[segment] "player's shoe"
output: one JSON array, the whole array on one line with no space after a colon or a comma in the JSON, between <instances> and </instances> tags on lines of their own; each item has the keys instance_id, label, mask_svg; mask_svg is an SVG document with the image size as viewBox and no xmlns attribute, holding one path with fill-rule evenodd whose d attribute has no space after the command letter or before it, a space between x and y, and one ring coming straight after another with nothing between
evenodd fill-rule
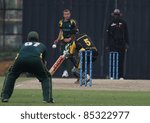
<instances>
[{"instance_id":1,"label":"player's shoe","mask_svg":"<svg viewBox=\"0 0 150 123\"><path fill-rule=\"evenodd\" d=\"M124 80L124 78L122 77L118 80Z\"/></svg>"},{"instance_id":2,"label":"player's shoe","mask_svg":"<svg viewBox=\"0 0 150 123\"><path fill-rule=\"evenodd\" d=\"M43 103L55 103L55 102L52 97L50 100L43 100Z\"/></svg>"},{"instance_id":3,"label":"player's shoe","mask_svg":"<svg viewBox=\"0 0 150 123\"><path fill-rule=\"evenodd\" d=\"M87 74L87 82L91 81L90 80L90 76L91 75Z\"/></svg>"},{"instance_id":4,"label":"player's shoe","mask_svg":"<svg viewBox=\"0 0 150 123\"><path fill-rule=\"evenodd\" d=\"M1 101L5 103L9 102L9 99L2 99Z\"/></svg>"},{"instance_id":5,"label":"player's shoe","mask_svg":"<svg viewBox=\"0 0 150 123\"><path fill-rule=\"evenodd\" d=\"M63 74L62 75L63 78L67 78L69 75L67 70L64 70Z\"/></svg>"},{"instance_id":6,"label":"player's shoe","mask_svg":"<svg viewBox=\"0 0 150 123\"><path fill-rule=\"evenodd\" d=\"M79 84L79 78L73 83L75 84Z\"/></svg>"}]
</instances>

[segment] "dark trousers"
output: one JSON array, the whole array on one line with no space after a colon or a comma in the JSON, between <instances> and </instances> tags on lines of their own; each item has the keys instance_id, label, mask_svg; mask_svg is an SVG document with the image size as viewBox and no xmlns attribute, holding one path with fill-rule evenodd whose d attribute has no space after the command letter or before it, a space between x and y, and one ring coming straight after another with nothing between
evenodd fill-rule
<instances>
[{"instance_id":1,"label":"dark trousers","mask_svg":"<svg viewBox=\"0 0 150 123\"><path fill-rule=\"evenodd\" d=\"M124 68L125 66L125 50L121 50L120 52L119 50L119 76L118 74L119 78L125 78Z\"/></svg>"},{"instance_id":2,"label":"dark trousers","mask_svg":"<svg viewBox=\"0 0 150 123\"><path fill-rule=\"evenodd\" d=\"M95 50L93 50L92 53L92 63L95 62L98 56L98 52ZM85 53L83 51L82 58L82 65L83 69L82 67L83 71L85 71L85 66L84 68L85 64ZM89 67L90 61L90 54L88 52L87 59L87 67Z\"/></svg>"},{"instance_id":3,"label":"dark trousers","mask_svg":"<svg viewBox=\"0 0 150 123\"><path fill-rule=\"evenodd\" d=\"M78 54L78 58L74 59L76 58L72 57L70 59L73 64L75 68L72 69L72 72L75 77L78 78L80 77L80 66L81 68L80 63L80 54ZM84 77L85 73L85 52L83 52L82 55L82 74ZM98 56L98 52L95 50L93 50L92 53L92 63L95 62ZM88 52L87 59L87 68L89 72L90 57L90 54Z\"/></svg>"},{"instance_id":4,"label":"dark trousers","mask_svg":"<svg viewBox=\"0 0 150 123\"><path fill-rule=\"evenodd\" d=\"M11 96L13 92L16 79L18 78L20 74L24 72L28 72L35 75L36 78L41 82L43 93L43 100L48 101L52 98L52 84L51 77L48 71L40 58L33 57L27 58L22 58L18 57L15 61L11 68L9 69L5 79L4 82L2 91L1 95L2 99L9 99Z\"/></svg>"}]
</instances>

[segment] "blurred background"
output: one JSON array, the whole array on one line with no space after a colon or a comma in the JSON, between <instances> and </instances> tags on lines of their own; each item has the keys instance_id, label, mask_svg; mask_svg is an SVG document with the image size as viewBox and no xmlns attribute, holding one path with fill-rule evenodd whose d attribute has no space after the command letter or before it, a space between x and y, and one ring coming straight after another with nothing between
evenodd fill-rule
<instances>
[{"instance_id":1,"label":"blurred background","mask_svg":"<svg viewBox=\"0 0 150 123\"><path fill-rule=\"evenodd\" d=\"M23 10L23 0L0 0L0 49L3 50L8 50L9 48L14 49L19 48L22 43L22 16Z\"/></svg>"},{"instance_id":2,"label":"blurred background","mask_svg":"<svg viewBox=\"0 0 150 123\"><path fill-rule=\"evenodd\" d=\"M93 67L93 72L94 78L107 78L108 74L108 54L105 48L106 40L106 30L107 26L111 20L111 14L115 8L120 9L123 14L123 19L127 21L129 33L129 43L130 41L129 49L126 56L126 65L125 74L127 79L150 79L150 43L149 39L150 31L150 13L149 15L150 7L150 0L0 0L0 74L3 75L7 68L11 63L16 53L19 49L22 43L26 41L26 37L29 31L34 30L40 33L40 39L47 47L49 51L48 68L50 68L59 56L59 48L55 50L51 48L52 44L59 32L58 23L62 16L62 11L66 8L70 9L72 13L72 18L77 19L79 29L81 33L86 33L90 36L97 47L99 52L99 56ZM55 75L55 77L60 77L62 72L60 68ZM68 66L69 71L71 68L71 62Z\"/></svg>"}]
</instances>

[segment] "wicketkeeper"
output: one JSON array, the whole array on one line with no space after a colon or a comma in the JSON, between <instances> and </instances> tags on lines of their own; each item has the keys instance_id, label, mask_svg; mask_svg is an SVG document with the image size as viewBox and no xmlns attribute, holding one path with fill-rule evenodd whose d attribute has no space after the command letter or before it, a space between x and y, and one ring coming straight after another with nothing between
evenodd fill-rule
<instances>
[{"instance_id":1,"label":"wicketkeeper","mask_svg":"<svg viewBox=\"0 0 150 123\"><path fill-rule=\"evenodd\" d=\"M79 65L80 54L79 56L80 51L87 50L91 50L92 52L92 62L93 62L97 59L98 53L98 51L91 39L87 34L76 34L75 37L74 41L71 44L69 48L70 57L69 57L70 59L73 63L75 67L72 70L73 74L78 78L76 82L74 83L77 84L79 83L79 78L80 74L79 69L80 71L80 63ZM83 65L81 66L85 66L84 65L85 61L84 63L85 59L85 55L83 53L83 57L82 55L83 63L82 61ZM88 53L87 60L87 65L89 65L90 59L90 57ZM74 56L73 56L75 52L76 50L78 54L78 58L74 58ZM83 71L84 73L84 67L83 68L82 72ZM86 80L89 81L89 79Z\"/></svg>"},{"instance_id":2,"label":"wicketkeeper","mask_svg":"<svg viewBox=\"0 0 150 123\"><path fill-rule=\"evenodd\" d=\"M4 102L8 102L13 92L16 79L18 78L20 74L24 72L28 72L35 75L35 76L41 83L42 88L43 92L43 102L49 103L53 103L52 92L52 83L51 76L47 69L45 65L46 61L47 54L47 50L45 45L39 42L39 37L38 33L33 31L28 34L28 40L21 48L13 64L8 71L8 72L4 81L3 87L1 95L1 101Z\"/></svg>"}]
</instances>

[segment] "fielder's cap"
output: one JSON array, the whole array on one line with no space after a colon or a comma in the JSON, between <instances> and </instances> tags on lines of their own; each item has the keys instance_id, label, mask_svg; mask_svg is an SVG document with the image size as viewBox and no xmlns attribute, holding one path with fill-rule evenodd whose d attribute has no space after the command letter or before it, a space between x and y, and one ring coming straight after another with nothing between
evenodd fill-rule
<instances>
[{"instance_id":1,"label":"fielder's cap","mask_svg":"<svg viewBox=\"0 0 150 123\"><path fill-rule=\"evenodd\" d=\"M119 9L115 9L111 15L114 16L115 15L122 16L122 14Z\"/></svg>"},{"instance_id":2,"label":"fielder's cap","mask_svg":"<svg viewBox=\"0 0 150 123\"><path fill-rule=\"evenodd\" d=\"M30 41L34 40L35 41L39 41L39 35L36 31L32 31L28 33L28 37L27 40Z\"/></svg>"}]
</instances>

